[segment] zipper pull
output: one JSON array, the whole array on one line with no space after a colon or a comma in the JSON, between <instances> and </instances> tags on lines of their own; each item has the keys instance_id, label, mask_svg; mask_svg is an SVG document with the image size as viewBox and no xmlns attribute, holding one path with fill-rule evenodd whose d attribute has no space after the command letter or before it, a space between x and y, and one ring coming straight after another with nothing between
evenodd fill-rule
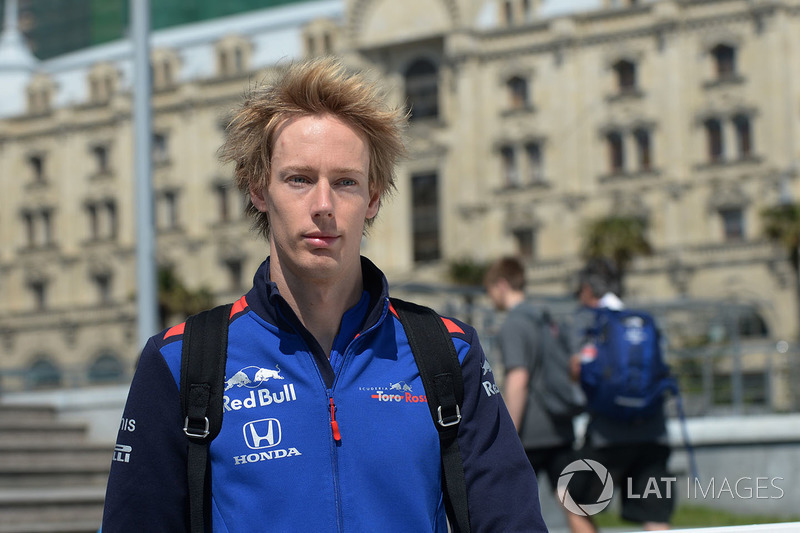
<instances>
[{"instance_id":1,"label":"zipper pull","mask_svg":"<svg viewBox=\"0 0 800 533\"><path fill-rule=\"evenodd\" d=\"M330 401L330 405L331 425L334 439L337 443L341 443L341 436L338 423L335 417L336 406L335 406L333 398L331 396Z\"/></svg>"}]
</instances>

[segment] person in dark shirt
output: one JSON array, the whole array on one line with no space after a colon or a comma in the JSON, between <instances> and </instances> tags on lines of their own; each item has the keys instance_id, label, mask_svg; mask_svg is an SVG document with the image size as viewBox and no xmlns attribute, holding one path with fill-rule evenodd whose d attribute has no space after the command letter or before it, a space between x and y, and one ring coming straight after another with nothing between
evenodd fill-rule
<instances>
[{"instance_id":1,"label":"person in dark shirt","mask_svg":"<svg viewBox=\"0 0 800 533\"><path fill-rule=\"evenodd\" d=\"M641 523L644 530L669 530L669 521L674 508L674 499L665 495L674 492L665 486L670 476L666 466L671 450L669 446L665 415L662 409L653 416L635 419L629 422L619 420L593 412L589 404L588 409L590 416L581 457L595 460L608 469L616 486L621 488L622 517L629 521ZM616 270L610 262L603 260L591 261L579 274L578 287L576 292L581 305L574 317L573 343L577 346L583 346L590 340L584 335L595 321L595 308L624 309L624 302L618 297L619 286ZM587 355L579 353L573 356L572 364L573 374L576 380L580 379L581 359ZM658 486L658 496L628 498L628 486L633 489L632 493L638 497L654 484ZM579 499L585 499L592 490L585 486L576 492Z\"/></svg>"},{"instance_id":2,"label":"person in dark shirt","mask_svg":"<svg viewBox=\"0 0 800 533\"><path fill-rule=\"evenodd\" d=\"M379 269L359 253L365 227L373 222L387 193L395 187L394 166L404 150L401 133L406 121L403 111L386 107L376 88L362 75L348 71L333 58L295 63L281 70L273 82L253 89L233 116L222 151L223 159L232 163L237 187L249 197L247 210L269 245L270 254L255 274L253 288L232 307L229 327L222 430L209 446L210 484L208 531L421 531L448 532L439 440L408 338L388 298L388 283ZM131 422L120 430L116 448L125 452L112 463L105 504L103 532L172 532L188 530L187 453L179 395L183 324L151 337L141 356L123 416ZM461 363L465 393L457 439L462 457L471 531L546 531L536 494L537 484L473 328L457 320L443 318Z\"/></svg>"}]
</instances>

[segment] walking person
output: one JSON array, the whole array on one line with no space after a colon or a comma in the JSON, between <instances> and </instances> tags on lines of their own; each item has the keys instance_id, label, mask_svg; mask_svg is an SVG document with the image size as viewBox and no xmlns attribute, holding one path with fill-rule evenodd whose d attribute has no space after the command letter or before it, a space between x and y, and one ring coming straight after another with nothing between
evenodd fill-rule
<instances>
[{"instance_id":1,"label":"walking person","mask_svg":"<svg viewBox=\"0 0 800 533\"><path fill-rule=\"evenodd\" d=\"M375 265L359 253L365 227L374 220L385 197L394 187L394 166L402 151L403 112L386 108L375 88L362 75L350 73L335 60L329 58L291 64L270 83L252 90L231 121L222 155L233 164L237 186L249 196L248 212L269 245L270 254L255 273L252 289L233 306L229 319L222 427L208 448L210 491L206 498L208 513L207 531L446 532L449 500L443 488L439 440L408 336L388 299L387 280ZM112 463L105 504L103 533L188 531L187 445L180 399L183 324L151 337L142 353L125 408L116 448L126 450L126 460ZM457 439L462 458L471 532L546 532L538 503L536 480L497 388L474 329L454 319L443 319L457 353L465 386Z\"/></svg>"},{"instance_id":2,"label":"walking person","mask_svg":"<svg viewBox=\"0 0 800 533\"><path fill-rule=\"evenodd\" d=\"M497 310L508 313L495 339L504 368L503 395L529 460L538 476L546 475L554 492L562 470L575 459L573 417L582 410L580 398L570 399L576 388L569 375L569 358L573 352L570 346L560 346L559 335L567 336L568 332L553 331L558 326L547 310L530 302L525 295L525 266L515 257L503 257L493 263L485 274L484 285L488 295ZM588 519L565 510L567 521L572 533L591 533L594 529Z\"/></svg>"},{"instance_id":3,"label":"walking person","mask_svg":"<svg viewBox=\"0 0 800 533\"><path fill-rule=\"evenodd\" d=\"M580 456L596 461L608 469L616 486L621 489L621 515L623 519L641 524L644 530L669 530L669 522L674 508L673 491L665 485L670 475L666 467L671 450L668 444L666 417L661 403L652 411L627 419L617 418L595 409L590 400L587 407L590 417L586 431L584 448ZM588 332L594 327L598 309L623 310L625 305L618 295L619 283L613 264L605 260L592 260L579 274L577 294L581 306L576 313L574 331L575 345L584 347L572 360L573 377L579 381L586 365L591 363L596 355L596 349ZM584 487L576 490L575 499L585 500L591 492ZM596 486L593 493L600 493Z\"/></svg>"}]
</instances>

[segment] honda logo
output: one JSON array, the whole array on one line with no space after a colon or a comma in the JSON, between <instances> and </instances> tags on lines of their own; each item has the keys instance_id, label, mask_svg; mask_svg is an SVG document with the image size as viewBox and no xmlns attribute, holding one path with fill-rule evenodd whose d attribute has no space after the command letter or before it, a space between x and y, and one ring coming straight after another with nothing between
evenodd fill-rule
<instances>
[{"instance_id":1,"label":"honda logo","mask_svg":"<svg viewBox=\"0 0 800 533\"><path fill-rule=\"evenodd\" d=\"M279 421L273 418L268 418L249 422L243 426L244 439L247 445L250 449L261 449L273 447L277 445L281 442L281 427Z\"/></svg>"}]
</instances>

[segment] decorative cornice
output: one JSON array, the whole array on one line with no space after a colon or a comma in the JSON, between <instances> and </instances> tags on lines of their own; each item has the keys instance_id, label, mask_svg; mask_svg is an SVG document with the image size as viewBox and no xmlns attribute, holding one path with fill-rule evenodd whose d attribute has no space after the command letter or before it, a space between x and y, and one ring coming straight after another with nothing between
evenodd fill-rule
<instances>
[{"instance_id":1,"label":"decorative cornice","mask_svg":"<svg viewBox=\"0 0 800 533\"><path fill-rule=\"evenodd\" d=\"M362 26L367 17L367 14L377 1L375 0L355 0L347 11L348 11L347 25L345 33L346 38L355 46L360 48L363 44L359 42L362 30ZM458 0L425 0L429 2L437 1L443 3L450 17L452 29L461 29L463 25L462 17L458 3Z\"/></svg>"},{"instance_id":2,"label":"decorative cornice","mask_svg":"<svg viewBox=\"0 0 800 533\"><path fill-rule=\"evenodd\" d=\"M662 41L667 33L678 32L685 33L699 31L707 31L712 27L725 27L731 24L753 22L755 15L761 19L773 16L780 10L800 13L800 9L782 5L778 6L752 6L742 1L743 6L734 12L722 13L706 16L698 16L686 15L667 21L655 15L648 17L641 26L614 31L599 31L595 34L581 35L580 28L581 24L606 19L617 19L628 16L635 15L640 17L650 11L649 5L634 9L618 10L606 10L600 13L577 15L571 17L577 29L567 37L552 30L552 24L539 24L518 28L494 29L476 33L475 39L478 43L478 53L484 61L503 59L510 56L554 53L559 54L570 48L584 48L614 42L654 37ZM516 45L512 43L513 37L532 33L541 32L546 34L545 39L540 43ZM504 40L509 41L509 45L501 50L486 50L489 44ZM715 2L713 0L705 0L701 2L685 2L681 9L684 13L691 8L691 4ZM737 35L729 32L728 38Z\"/></svg>"}]
</instances>

